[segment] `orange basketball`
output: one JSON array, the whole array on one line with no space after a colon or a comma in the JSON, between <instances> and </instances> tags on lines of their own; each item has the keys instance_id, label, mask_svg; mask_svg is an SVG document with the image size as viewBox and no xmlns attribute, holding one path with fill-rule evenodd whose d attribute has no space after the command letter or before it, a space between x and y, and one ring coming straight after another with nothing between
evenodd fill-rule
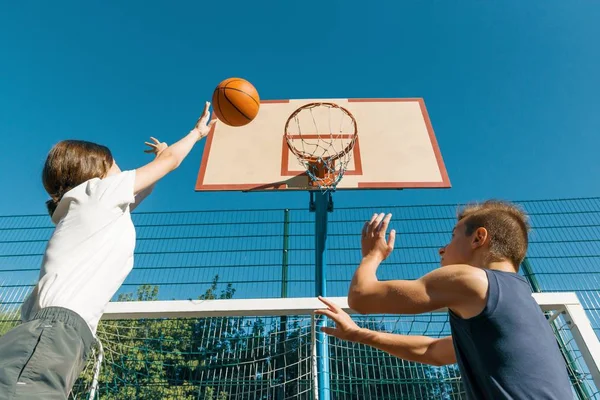
<instances>
[{"instance_id":1,"label":"orange basketball","mask_svg":"<svg viewBox=\"0 0 600 400\"><path fill-rule=\"evenodd\" d=\"M241 78L230 78L221 82L215 89L213 93L212 100L213 111L216 117L225 124L232 126L242 126L247 124L253 120L258 113L260 106L260 99L257 91L251 83Z\"/></svg>"}]
</instances>

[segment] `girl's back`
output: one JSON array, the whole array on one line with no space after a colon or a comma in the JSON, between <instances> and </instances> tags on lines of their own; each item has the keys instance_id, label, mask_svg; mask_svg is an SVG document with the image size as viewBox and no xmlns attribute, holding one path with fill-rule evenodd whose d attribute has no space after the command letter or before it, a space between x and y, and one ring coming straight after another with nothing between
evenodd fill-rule
<instances>
[{"instance_id":1,"label":"girl's back","mask_svg":"<svg viewBox=\"0 0 600 400\"><path fill-rule=\"evenodd\" d=\"M105 306L120 286L133 267L133 253L135 245L135 232L128 206L135 201L134 191L135 171L126 171L103 179L95 178L83 183L64 194L52 216L56 228L48 244L42 264L38 283L22 309L22 320L27 321L40 309L51 306L67 308L79 314L87 323L94 334Z\"/></svg>"}]
</instances>

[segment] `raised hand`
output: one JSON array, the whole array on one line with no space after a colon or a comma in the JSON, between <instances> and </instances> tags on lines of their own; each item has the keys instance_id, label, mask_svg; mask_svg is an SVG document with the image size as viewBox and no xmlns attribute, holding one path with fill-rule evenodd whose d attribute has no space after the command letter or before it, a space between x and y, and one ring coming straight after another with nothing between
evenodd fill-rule
<instances>
[{"instance_id":1,"label":"raised hand","mask_svg":"<svg viewBox=\"0 0 600 400\"><path fill-rule=\"evenodd\" d=\"M210 102L206 102L203 112L201 116L198 120L193 130L191 130L197 132L198 136L198 140L200 140L208 135L214 125L217 121L216 119L212 119L209 123L209 112Z\"/></svg>"},{"instance_id":2,"label":"raised hand","mask_svg":"<svg viewBox=\"0 0 600 400\"><path fill-rule=\"evenodd\" d=\"M157 139L153 137L149 138L153 141L153 143L147 142L145 142L146 145L150 147L151 148L143 151L148 154L153 153L157 156L164 150L168 147L167 143L163 142L161 142Z\"/></svg>"},{"instance_id":3,"label":"raised hand","mask_svg":"<svg viewBox=\"0 0 600 400\"><path fill-rule=\"evenodd\" d=\"M364 226L362 231L361 242L362 256L365 257L369 255L374 256L383 260L387 258L392 253L394 246L396 234L396 230L391 230L388 238L386 241L386 234L392 215L390 214L385 215L383 213L379 214L374 214L370 221L367 221Z\"/></svg>"}]
</instances>

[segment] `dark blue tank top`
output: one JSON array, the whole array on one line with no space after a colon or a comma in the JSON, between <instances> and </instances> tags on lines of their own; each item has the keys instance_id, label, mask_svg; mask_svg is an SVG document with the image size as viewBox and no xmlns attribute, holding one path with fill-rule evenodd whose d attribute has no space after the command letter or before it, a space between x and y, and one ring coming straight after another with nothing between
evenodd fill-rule
<instances>
[{"instance_id":1,"label":"dark blue tank top","mask_svg":"<svg viewBox=\"0 0 600 400\"><path fill-rule=\"evenodd\" d=\"M490 270L485 270L489 281L488 297L485 308L479 315L469 319L463 319L450 311L450 322L456 356L465 389L469 399L478 400L523 399L540 400L567 400L574 399L564 360L560 352L553 331L532 295L531 289L525 278L515 273Z\"/></svg>"}]
</instances>

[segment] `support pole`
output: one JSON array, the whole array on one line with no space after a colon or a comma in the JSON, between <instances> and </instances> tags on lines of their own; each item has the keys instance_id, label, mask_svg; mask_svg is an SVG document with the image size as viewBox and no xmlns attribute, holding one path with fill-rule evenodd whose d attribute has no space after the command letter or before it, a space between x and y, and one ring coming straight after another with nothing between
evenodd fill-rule
<instances>
[{"instance_id":1,"label":"support pole","mask_svg":"<svg viewBox=\"0 0 600 400\"><path fill-rule=\"evenodd\" d=\"M278 349L277 368L279 369L278 380L277 398L285 398L287 379L287 366L285 362L286 358L287 328L288 319L285 315L280 317L280 323L278 339L279 343ZM282 257L281 286L281 298L287 298L288 280L289 250L289 234L290 212L289 208L284 210L283 234Z\"/></svg>"},{"instance_id":2,"label":"support pole","mask_svg":"<svg viewBox=\"0 0 600 400\"><path fill-rule=\"evenodd\" d=\"M316 296L327 296L326 285L326 253L327 248L326 244L327 236L328 212L332 211L332 198L330 192L323 193L317 192L315 193L311 192L311 208L315 213L315 291ZM318 400L329 400L331 395L330 388L330 382L328 344L328 337L320 330L324 323L324 318L319 318L316 326L317 354L318 396Z\"/></svg>"},{"instance_id":3,"label":"support pole","mask_svg":"<svg viewBox=\"0 0 600 400\"><path fill-rule=\"evenodd\" d=\"M287 298L288 280L289 251L289 218L290 210L285 208L284 212L283 233L282 265L281 288L281 298Z\"/></svg>"}]
</instances>

